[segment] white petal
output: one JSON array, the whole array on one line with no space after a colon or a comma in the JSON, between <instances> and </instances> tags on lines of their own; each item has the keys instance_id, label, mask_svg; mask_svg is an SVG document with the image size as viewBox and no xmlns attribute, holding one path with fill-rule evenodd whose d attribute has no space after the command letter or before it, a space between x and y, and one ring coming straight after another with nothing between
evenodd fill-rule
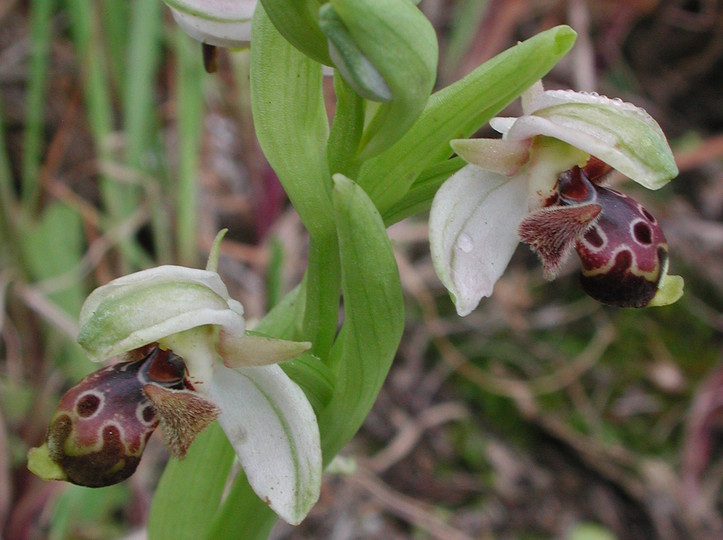
<instances>
[{"instance_id":1,"label":"white petal","mask_svg":"<svg viewBox=\"0 0 723 540\"><path fill-rule=\"evenodd\" d=\"M658 189L678 174L677 168L666 138L657 123L642 109L630 104L604 97L567 91L547 92L535 99L535 111L533 115L520 117L505 134L508 140L525 140L538 135L554 137L595 156L640 184L651 189Z\"/></svg>"},{"instance_id":2,"label":"white petal","mask_svg":"<svg viewBox=\"0 0 723 540\"><path fill-rule=\"evenodd\" d=\"M440 279L453 296L459 316L467 315L476 307L481 299L491 294L495 283L503 273L518 244L517 227L527 212L527 184L523 177L510 178L484 170L473 165L468 165L451 177L440 189L434 199L430 213L429 229L431 253L435 269Z\"/></svg>"},{"instance_id":3,"label":"white petal","mask_svg":"<svg viewBox=\"0 0 723 540\"><path fill-rule=\"evenodd\" d=\"M172 266L164 266L129 275L115 280L91 293L81 309L79 342L93 361L101 361L113 355L133 349L175 333L206 325L221 325L229 334L244 335L243 309L241 304L229 298L226 287L215 272Z\"/></svg>"},{"instance_id":4,"label":"white petal","mask_svg":"<svg viewBox=\"0 0 723 540\"><path fill-rule=\"evenodd\" d=\"M529 158L531 141L509 141L501 139L457 139L449 142L456 153L466 161L489 171L508 176L516 174Z\"/></svg>"},{"instance_id":5,"label":"white petal","mask_svg":"<svg viewBox=\"0 0 723 540\"><path fill-rule=\"evenodd\" d=\"M171 265L164 265L120 277L94 290L88 297L81 308L79 325L83 326L101 302L109 296L116 294L129 287L149 284L173 282L192 282L207 287L219 296L225 299L229 299L229 293L218 273L210 271ZM243 314L242 307L238 314ZM237 307L242 306L237 302Z\"/></svg>"},{"instance_id":6,"label":"white petal","mask_svg":"<svg viewBox=\"0 0 723 540\"><path fill-rule=\"evenodd\" d=\"M237 47L247 44L251 38L251 20L256 4L256 0L164 0L171 10L175 20L183 30L195 39L204 43L224 47Z\"/></svg>"},{"instance_id":7,"label":"white petal","mask_svg":"<svg viewBox=\"0 0 723 540\"><path fill-rule=\"evenodd\" d=\"M654 120L641 108L633 104L625 102L619 99L612 99L596 93L580 92L569 90L549 90L536 94L529 99L527 103L528 108L525 112L526 115L530 115L542 109L561 105L574 104L584 104L598 106L611 106L616 107L636 115L640 114L648 118L648 121L657 126Z\"/></svg>"},{"instance_id":8,"label":"white petal","mask_svg":"<svg viewBox=\"0 0 723 540\"><path fill-rule=\"evenodd\" d=\"M318 427L313 410L302 390L276 365L233 370L218 364L207 394L222 410L219 421L234 449L253 489L282 519L292 524L300 523L318 499L322 472L322 460Z\"/></svg>"},{"instance_id":9,"label":"white petal","mask_svg":"<svg viewBox=\"0 0 723 540\"><path fill-rule=\"evenodd\" d=\"M543 95L544 91L543 85L541 80L537 81L521 95L521 103L524 116L530 114L535 110L538 98Z\"/></svg>"},{"instance_id":10,"label":"white petal","mask_svg":"<svg viewBox=\"0 0 723 540\"><path fill-rule=\"evenodd\" d=\"M215 325L222 326L229 331L244 334L244 322L242 318L230 310L199 309L182 313L177 316L163 320L156 324L147 326L139 325L138 329L120 339L91 348L86 348L84 343L82 343L87 354L92 361L100 362L112 356L138 348L150 343L158 342L169 336L207 325Z\"/></svg>"},{"instance_id":11,"label":"white petal","mask_svg":"<svg viewBox=\"0 0 723 540\"><path fill-rule=\"evenodd\" d=\"M512 117L494 117L489 122L490 126L498 132L505 136L514 124L518 118Z\"/></svg>"}]
</instances>

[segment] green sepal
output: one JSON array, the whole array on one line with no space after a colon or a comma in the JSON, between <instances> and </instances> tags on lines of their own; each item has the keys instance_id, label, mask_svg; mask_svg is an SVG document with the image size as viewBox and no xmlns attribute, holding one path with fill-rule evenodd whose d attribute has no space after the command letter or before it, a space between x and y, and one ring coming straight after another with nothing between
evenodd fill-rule
<instances>
[{"instance_id":1,"label":"green sepal","mask_svg":"<svg viewBox=\"0 0 723 540\"><path fill-rule=\"evenodd\" d=\"M332 64L327 47L327 41L317 22L317 15L321 3L317 0L260 0L269 18L281 35L290 43L304 54L319 63L331 66Z\"/></svg>"},{"instance_id":2,"label":"green sepal","mask_svg":"<svg viewBox=\"0 0 723 540\"><path fill-rule=\"evenodd\" d=\"M389 212L397 201L405 195L420 173L432 165L441 162L453 153L449 143L452 139L469 137L553 67L570 49L574 43L576 34L570 27L562 25L545 31L505 51L488 61L460 80L432 95L424 111L416 122L397 143L383 153L366 162L360 171L358 182L367 192L383 214Z\"/></svg>"},{"instance_id":3,"label":"green sepal","mask_svg":"<svg viewBox=\"0 0 723 540\"><path fill-rule=\"evenodd\" d=\"M324 459L327 463L357 431L370 410L387 375L401 338L404 326L404 309L400 278L390 242L380 215L364 191L357 184L337 173L334 177L333 201L337 224L342 274L342 287L344 298L344 324L332 350L331 364L336 376L335 387L329 404L319 417Z\"/></svg>"},{"instance_id":4,"label":"green sepal","mask_svg":"<svg viewBox=\"0 0 723 540\"><path fill-rule=\"evenodd\" d=\"M361 141L360 159L366 159L388 148L402 136L416 120L424 108L435 84L438 55L438 48L435 31L428 19L410 0L332 0L331 5L344 24L351 38L363 55L381 75L391 92L392 100L381 105L366 128Z\"/></svg>"}]
</instances>

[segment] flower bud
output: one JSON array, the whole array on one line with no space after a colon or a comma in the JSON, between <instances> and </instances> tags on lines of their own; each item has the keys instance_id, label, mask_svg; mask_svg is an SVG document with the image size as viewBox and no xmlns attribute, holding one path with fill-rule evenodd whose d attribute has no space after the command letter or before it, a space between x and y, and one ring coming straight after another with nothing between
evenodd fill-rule
<instances>
[{"instance_id":1,"label":"flower bud","mask_svg":"<svg viewBox=\"0 0 723 540\"><path fill-rule=\"evenodd\" d=\"M329 55L342 76L358 95L369 100L381 102L389 102L392 98L391 90L380 73L359 48L343 22L330 4L325 4L319 10L319 23L320 27L328 39Z\"/></svg>"},{"instance_id":2,"label":"flower bud","mask_svg":"<svg viewBox=\"0 0 723 540\"><path fill-rule=\"evenodd\" d=\"M361 158L368 158L386 149L399 139L416 120L426 104L435 83L438 52L436 34L431 24L420 10L409 0L331 0L330 5L343 24L344 31L338 26L333 26L333 31L327 34L330 44L336 48L343 61L337 67L353 89L358 81L369 81L369 73L378 72L391 93L391 101L382 104L366 129L362 137L360 152ZM320 13L328 13L328 8L324 7Z\"/></svg>"}]
</instances>

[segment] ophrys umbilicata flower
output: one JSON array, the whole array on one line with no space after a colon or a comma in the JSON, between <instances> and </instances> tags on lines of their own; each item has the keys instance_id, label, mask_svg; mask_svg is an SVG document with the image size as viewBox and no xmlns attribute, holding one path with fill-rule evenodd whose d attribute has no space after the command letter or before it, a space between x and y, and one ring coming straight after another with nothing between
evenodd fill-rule
<instances>
[{"instance_id":1,"label":"ophrys umbilicata flower","mask_svg":"<svg viewBox=\"0 0 723 540\"><path fill-rule=\"evenodd\" d=\"M90 375L66 393L51 420L46 442L29 453L29 468L41 477L96 487L119 482L133 473L150 433L160 424L164 441L176 455L183 456L197 434L217 418L233 447L254 491L282 518L293 525L300 522L318 499L322 469L320 441L316 416L304 393L275 363L298 356L309 348L309 343L297 343L246 334L242 305L231 298L215 267L216 247L207 271L176 266L162 266L119 278L93 291L81 308L79 342L92 360L99 362L119 355L124 361Z\"/></svg>"},{"instance_id":2,"label":"ophrys umbilicata flower","mask_svg":"<svg viewBox=\"0 0 723 540\"><path fill-rule=\"evenodd\" d=\"M668 142L657 123L642 109L618 99L570 91L545 91L538 82L522 96L523 117L494 119L489 123L504 136L500 139L452 140L453 149L469 163L445 182L436 195L430 213L430 244L435 270L451 294L461 316L471 312L483 297L489 296L521 240L529 244L541 257L547 278L553 278L570 251L575 248L583 263L583 286L587 293L603 302L620 306L664 305L676 301L682 293L682 278L667 275L668 247L658 223L648 212L629 198L600 184L605 172L613 168L649 189L659 189L678 173Z\"/></svg>"}]
</instances>

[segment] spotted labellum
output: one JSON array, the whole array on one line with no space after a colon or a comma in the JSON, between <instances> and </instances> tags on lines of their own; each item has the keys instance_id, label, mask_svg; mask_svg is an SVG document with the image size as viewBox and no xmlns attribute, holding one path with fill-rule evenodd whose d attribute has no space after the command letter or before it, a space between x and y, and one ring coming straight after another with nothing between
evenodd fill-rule
<instances>
[{"instance_id":1,"label":"spotted labellum","mask_svg":"<svg viewBox=\"0 0 723 540\"><path fill-rule=\"evenodd\" d=\"M57 465L56 475L76 484L89 487L99 487L113 484L128 478L136 469L147 442L159 423L157 412L147 390L153 388L180 390L184 388L184 364L178 357L155 346L142 359L118 363L93 373L78 383L63 396L50 422L46 442L42 448L33 450L31 456L47 452L52 465Z\"/></svg>"},{"instance_id":2,"label":"spotted labellum","mask_svg":"<svg viewBox=\"0 0 723 540\"><path fill-rule=\"evenodd\" d=\"M468 164L447 180L437 192L430 211L429 232L431 253L436 273L449 291L460 316L468 315L484 297L491 296L495 282L501 277L520 241L527 243L540 257L546 278L553 279L574 249L582 262L581 284L585 292L600 302L621 307L663 306L677 301L683 293L683 279L668 274L668 246L658 221L633 199L602 184L606 175L614 169L648 189L659 189L679 172L660 126L642 109L618 99L566 90L545 91L539 81L522 95L522 117L492 119L491 126L503 134L501 139L454 140L451 146Z\"/></svg>"},{"instance_id":3,"label":"spotted labellum","mask_svg":"<svg viewBox=\"0 0 723 540\"><path fill-rule=\"evenodd\" d=\"M556 195L547 206L527 216L520 224L519 235L540 256L546 278L553 280L573 245L582 263L580 281L583 289L588 295L605 304L621 307L646 307L653 302L662 280L666 276L668 260L668 246L660 224L644 207L628 196L602 185L602 180L611 169L594 156L584 168L575 167L561 174L558 179Z\"/></svg>"}]
</instances>

